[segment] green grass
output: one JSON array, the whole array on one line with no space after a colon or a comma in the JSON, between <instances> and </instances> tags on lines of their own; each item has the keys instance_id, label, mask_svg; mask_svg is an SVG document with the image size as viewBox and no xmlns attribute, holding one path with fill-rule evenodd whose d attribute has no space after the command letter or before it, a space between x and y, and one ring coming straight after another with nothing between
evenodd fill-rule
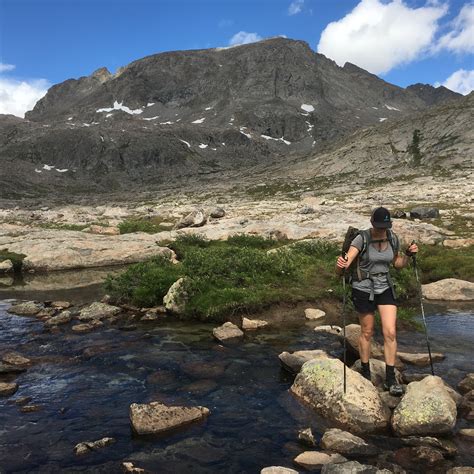
<instances>
[{"instance_id":1,"label":"green grass","mask_svg":"<svg viewBox=\"0 0 474 474\"><path fill-rule=\"evenodd\" d=\"M47 222L45 223L41 223L37 225L40 227L46 229L67 230L77 231L81 231L90 225L88 224L79 224L81 225L76 224L58 223L51 222Z\"/></svg>"},{"instance_id":2,"label":"green grass","mask_svg":"<svg viewBox=\"0 0 474 474\"><path fill-rule=\"evenodd\" d=\"M144 263L133 265L120 276L107 278L106 288L113 298L139 306L149 306L160 305L171 284L181 277L185 277L185 288L189 296L183 316L189 318L222 321L231 315L256 312L277 303L317 302L323 299L341 300L343 291L340 278L334 272L335 261L340 247L327 241L317 240L306 242L276 241L255 236L235 236L226 241L209 241L198 235L183 235L167 245L176 252L180 263L176 265L162 258L156 258ZM440 247L424 247L419 258L420 274L423 282L450 276L472 279L473 272L473 249L447 250ZM409 321L416 312L418 289L412 268L391 272L402 307L399 312L400 319ZM269 249L276 249L280 247L279 251L267 253Z\"/></svg>"},{"instance_id":3,"label":"green grass","mask_svg":"<svg viewBox=\"0 0 474 474\"><path fill-rule=\"evenodd\" d=\"M118 226L120 234L124 234L136 232L155 233L170 230L170 226L162 226L161 224L162 220L158 218L145 219L143 218L136 218L123 221Z\"/></svg>"}]
</instances>

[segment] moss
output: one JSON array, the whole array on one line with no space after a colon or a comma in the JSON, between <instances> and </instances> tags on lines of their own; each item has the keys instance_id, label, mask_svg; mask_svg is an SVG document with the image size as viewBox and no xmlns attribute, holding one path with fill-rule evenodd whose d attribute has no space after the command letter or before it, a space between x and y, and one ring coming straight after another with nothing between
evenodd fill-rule
<instances>
[{"instance_id":1,"label":"moss","mask_svg":"<svg viewBox=\"0 0 474 474\"><path fill-rule=\"evenodd\" d=\"M160 223L164 222L159 218L153 218L149 219L141 218L136 218L134 219L126 220L122 222L118 225L119 231L120 229L120 234L124 234L138 232L152 233L152 234L164 231L169 231L171 226L164 226Z\"/></svg>"}]
</instances>

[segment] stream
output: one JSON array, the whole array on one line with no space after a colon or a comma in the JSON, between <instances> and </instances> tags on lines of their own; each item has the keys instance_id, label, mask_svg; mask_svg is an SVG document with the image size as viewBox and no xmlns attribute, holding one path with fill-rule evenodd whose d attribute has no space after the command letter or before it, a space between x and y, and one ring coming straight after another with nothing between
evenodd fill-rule
<instances>
[{"instance_id":1,"label":"stream","mask_svg":"<svg viewBox=\"0 0 474 474\"><path fill-rule=\"evenodd\" d=\"M241 342L228 346L219 345L212 336L213 323L175 321L169 317L154 323L138 323L134 331L124 331L106 325L89 334L73 334L66 325L58 333L44 332L43 323L33 318L8 314L9 298L65 299L77 304L100 298L102 289L98 285L68 290L41 292L39 287L17 294L12 290L0 292L0 346L2 352L14 350L33 360L33 366L15 378L20 388L12 397L0 398L0 473L121 472L121 462L129 461L152 472L167 473L259 473L264 466L278 465L296 468L291 460L307 448L297 442L297 430L311 426L318 437L325 431L325 422L295 400L287 391L294 379L280 367L278 353L320 347L335 356L342 356L341 345L332 336L315 333L303 317L298 321L247 333ZM473 354L474 314L473 309L429 306L426 313L433 350L446 353L446 360L435 365L435 372L454 387L472 368ZM130 403L161 401L168 404L203 405L212 411L207 420L167 435L141 438L132 435L128 414ZM406 330L399 333L400 350L426 352L424 334ZM106 436L116 438L115 444L83 456L76 456L72 450L78 442L96 440ZM467 445L457 441L459 451L455 465L474 465L474 456ZM40 405L39 411L23 414L13 400L31 396L29 404ZM408 368L412 372L428 372L429 368ZM457 428L468 426L466 420L458 422Z\"/></svg>"}]
</instances>

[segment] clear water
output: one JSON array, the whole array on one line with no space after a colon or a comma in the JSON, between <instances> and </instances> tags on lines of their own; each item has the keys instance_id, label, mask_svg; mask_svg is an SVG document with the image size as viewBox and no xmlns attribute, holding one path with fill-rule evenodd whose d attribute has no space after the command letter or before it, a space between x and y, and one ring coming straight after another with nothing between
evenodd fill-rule
<instances>
[{"instance_id":1,"label":"clear water","mask_svg":"<svg viewBox=\"0 0 474 474\"><path fill-rule=\"evenodd\" d=\"M320 435L325 429L324 422L299 404L288 392L293 379L280 368L278 354L285 350L324 348L336 356L341 354L340 344L329 337L315 334L304 322L247 334L243 341L234 346L222 347L212 339L212 324L164 321L159 323L139 325L135 331L128 332L107 328L83 335L76 335L64 328L60 334L45 333L41 322L29 318L7 314L8 301L0 301L0 345L3 350L15 350L35 360L33 367L16 378L21 388L12 398L32 396L31 404L41 405L41 411L21 414L19 408L4 398L0 399L0 472L121 472L120 463L129 460L153 472L168 473L199 473L203 472L256 473L265 466L278 465L293 467L292 459L306 448L297 443L297 430L311 426ZM473 312L453 311L429 314L428 321L433 350L445 352L448 358L434 368L452 384L457 384L465 372L472 371L474 320ZM204 422L163 437L136 438L131 434L128 413L129 405L134 402L147 402L157 400L171 404L204 405L212 411L210 417ZM109 435L117 439L116 444L83 457L77 457L73 452L74 445L82 441L99 439ZM423 333L404 332L398 336L406 349L425 350ZM474 462L467 448L462 448L459 460L465 465Z\"/></svg>"}]
</instances>

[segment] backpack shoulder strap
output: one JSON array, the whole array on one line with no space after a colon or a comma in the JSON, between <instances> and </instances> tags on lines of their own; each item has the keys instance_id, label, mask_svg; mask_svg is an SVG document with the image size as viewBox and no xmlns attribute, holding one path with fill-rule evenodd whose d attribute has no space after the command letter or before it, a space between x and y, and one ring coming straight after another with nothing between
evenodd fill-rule
<instances>
[{"instance_id":1,"label":"backpack shoulder strap","mask_svg":"<svg viewBox=\"0 0 474 474\"><path fill-rule=\"evenodd\" d=\"M362 239L362 247L359 253L359 256L361 256L366 252L368 245L370 241L371 236L370 231L369 229L365 230L362 230L358 233L361 235Z\"/></svg>"},{"instance_id":2,"label":"backpack shoulder strap","mask_svg":"<svg viewBox=\"0 0 474 474\"><path fill-rule=\"evenodd\" d=\"M391 229L387 229L387 234L388 240L392 248L395 257L396 256L397 256L399 252L400 248L400 242L398 237Z\"/></svg>"}]
</instances>

